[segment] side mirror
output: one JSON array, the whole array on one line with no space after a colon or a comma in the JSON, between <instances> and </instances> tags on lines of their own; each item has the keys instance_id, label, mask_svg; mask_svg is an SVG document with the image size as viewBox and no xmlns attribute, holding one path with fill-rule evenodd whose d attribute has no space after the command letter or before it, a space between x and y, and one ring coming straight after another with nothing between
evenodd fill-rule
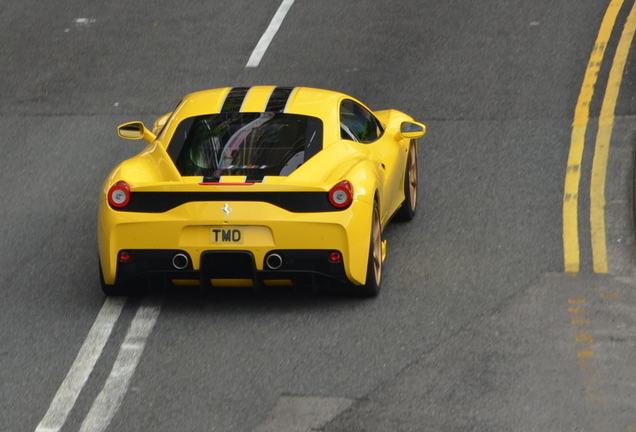
<instances>
[{"instance_id":1,"label":"side mirror","mask_svg":"<svg viewBox=\"0 0 636 432\"><path fill-rule=\"evenodd\" d=\"M137 121L123 124L118 127L118 135L122 138L135 140L139 139L143 139L149 142L153 142L156 138L154 134L146 128L142 122Z\"/></svg>"},{"instance_id":2,"label":"side mirror","mask_svg":"<svg viewBox=\"0 0 636 432\"><path fill-rule=\"evenodd\" d=\"M404 139L416 139L422 137L426 132L426 125L416 122L403 122L400 127L400 133Z\"/></svg>"}]
</instances>

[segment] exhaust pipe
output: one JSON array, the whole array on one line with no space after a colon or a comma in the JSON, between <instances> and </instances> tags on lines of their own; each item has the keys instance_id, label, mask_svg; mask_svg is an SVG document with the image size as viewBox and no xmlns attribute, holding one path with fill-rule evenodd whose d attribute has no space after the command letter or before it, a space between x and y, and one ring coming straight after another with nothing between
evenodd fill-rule
<instances>
[{"instance_id":1,"label":"exhaust pipe","mask_svg":"<svg viewBox=\"0 0 636 432\"><path fill-rule=\"evenodd\" d=\"M173 257L172 262L173 266L177 269L180 270L184 269L188 266L189 262L189 260L187 256L181 253L178 253Z\"/></svg>"},{"instance_id":2,"label":"exhaust pipe","mask_svg":"<svg viewBox=\"0 0 636 432\"><path fill-rule=\"evenodd\" d=\"M283 264L283 260L281 256L278 254L274 253L269 255L266 259L266 264L271 270L275 270L279 269L282 265Z\"/></svg>"}]
</instances>

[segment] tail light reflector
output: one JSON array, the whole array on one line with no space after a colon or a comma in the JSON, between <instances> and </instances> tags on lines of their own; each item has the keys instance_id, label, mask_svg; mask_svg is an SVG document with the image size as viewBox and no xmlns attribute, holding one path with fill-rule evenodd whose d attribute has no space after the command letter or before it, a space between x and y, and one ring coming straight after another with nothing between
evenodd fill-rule
<instances>
[{"instance_id":1,"label":"tail light reflector","mask_svg":"<svg viewBox=\"0 0 636 432\"><path fill-rule=\"evenodd\" d=\"M339 263L342 259L342 254L338 251L334 251L330 253L329 257L329 261L332 263Z\"/></svg>"},{"instance_id":2,"label":"tail light reflector","mask_svg":"<svg viewBox=\"0 0 636 432\"><path fill-rule=\"evenodd\" d=\"M131 261L132 258L129 252L125 251L120 251L118 255L118 258L119 262L123 263L127 263Z\"/></svg>"}]
</instances>

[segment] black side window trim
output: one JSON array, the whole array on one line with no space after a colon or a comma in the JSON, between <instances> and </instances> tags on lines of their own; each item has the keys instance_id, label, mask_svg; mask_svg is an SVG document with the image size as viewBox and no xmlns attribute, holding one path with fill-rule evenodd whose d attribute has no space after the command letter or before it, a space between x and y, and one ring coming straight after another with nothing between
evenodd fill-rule
<instances>
[{"instance_id":1,"label":"black side window trim","mask_svg":"<svg viewBox=\"0 0 636 432\"><path fill-rule=\"evenodd\" d=\"M339 118L341 134L341 138L344 139L365 144L369 144L375 142L383 136L384 132L384 128L382 124L372 112L372 111L355 101L351 99L343 99L340 104L339 111ZM354 131L347 127L348 132L344 130L343 126L342 117L342 108L345 103L351 103L355 107L362 111L364 111L368 113L372 122L378 132L376 137L370 140L361 139ZM344 134L349 135L351 134L356 135L357 139L352 140L350 137L344 136ZM368 123L368 118L364 120Z\"/></svg>"}]
</instances>

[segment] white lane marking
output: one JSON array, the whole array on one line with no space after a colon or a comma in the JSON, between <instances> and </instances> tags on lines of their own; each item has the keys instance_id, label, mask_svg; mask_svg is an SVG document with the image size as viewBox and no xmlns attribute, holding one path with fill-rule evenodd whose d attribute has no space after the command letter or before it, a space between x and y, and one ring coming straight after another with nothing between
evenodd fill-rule
<instances>
[{"instance_id":1,"label":"white lane marking","mask_svg":"<svg viewBox=\"0 0 636 432\"><path fill-rule=\"evenodd\" d=\"M139 308L133 320L108 378L102 390L93 403L89 412L81 425L80 432L102 432L109 426L110 422L117 411L126 393L132 377L145 347L146 341L156 322L161 309L161 302L157 298L147 297Z\"/></svg>"},{"instance_id":2,"label":"white lane marking","mask_svg":"<svg viewBox=\"0 0 636 432\"><path fill-rule=\"evenodd\" d=\"M287 13L293 4L295 0L283 0L280 6L267 29L259 41L256 47L252 53L246 65L247 68L254 68L259 66L261 60L269 46L270 43L280 27Z\"/></svg>"},{"instance_id":3,"label":"white lane marking","mask_svg":"<svg viewBox=\"0 0 636 432\"><path fill-rule=\"evenodd\" d=\"M76 401L104 347L109 338L113 328L118 319L126 301L126 297L108 297L105 301L79 352L66 377L57 392L46 414L37 427L35 432L56 432L61 429Z\"/></svg>"}]
</instances>

